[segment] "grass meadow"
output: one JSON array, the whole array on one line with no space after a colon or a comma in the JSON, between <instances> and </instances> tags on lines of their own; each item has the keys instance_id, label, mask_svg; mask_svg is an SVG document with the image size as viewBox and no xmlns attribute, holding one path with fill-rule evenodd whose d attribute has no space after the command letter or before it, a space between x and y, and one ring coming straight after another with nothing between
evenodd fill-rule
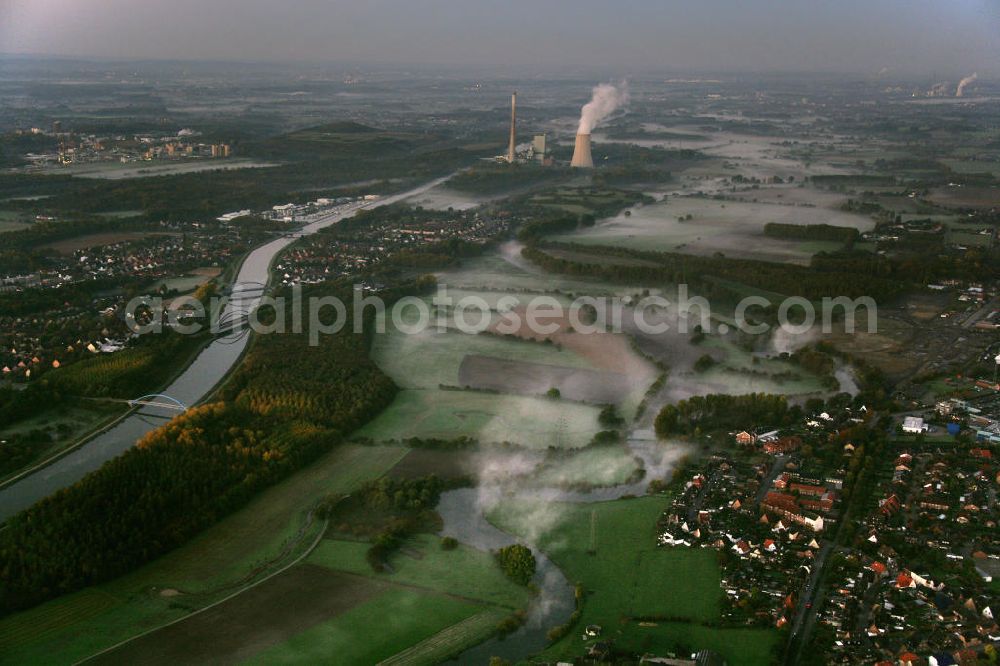
<instances>
[{"instance_id":1,"label":"grass meadow","mask_svg":"<svg viewBox=\"0 0 1000 666\"><path fill-rule=\"evenodd\" d=\"M778 633L768 630L746 629L721 629L705 625L719 620L722 597L719 571L714 551L707 549L666 549L655 546L655 523L666 505L663 497L645 497L599 503L563 505L557 525L543 536L538 546L560 567L570 581L582 585L586 592L581 619L573 631L543 652L544 659L559 660L580 656L586 644L579 638L583 627L592 623L604 627L603 639L613 639L618 647L639 651L669 652L681 646L713 649L733 664L767 664ZM515 500L501 505L489 518L497 525L516 534L531 534L532 526L524 523L524 517L536 514ZM640 622L633 618L654 616L667 618L671 621Z\"/></svg>"}]
</instances>

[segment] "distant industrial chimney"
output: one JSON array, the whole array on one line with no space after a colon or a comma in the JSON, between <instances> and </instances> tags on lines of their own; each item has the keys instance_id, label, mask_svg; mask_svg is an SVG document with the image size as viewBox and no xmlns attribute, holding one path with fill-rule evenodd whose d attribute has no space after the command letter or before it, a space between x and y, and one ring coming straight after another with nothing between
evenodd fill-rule
<instances>
[{"instance_id":1,"label":"distant industrial chimney","mask_svg":"<svg viewBox=\"0 0 1000 666\"><path fill-rule=\"evenodd\" d=\"M514 163L516 156L516 109L517 95L516 91L512 94L511 101L511 114L510 133L509 146L507 160L510 163Z\"/></svg>"},{"instance_id":2,"label":"distant industrial chimney","mask_svg":"<svg viewBox=\"0 0 1000 666\"><path fill-rule=\"evenodd\" d=\"M594 166L591 151L591 135L582 133L576 135L575 149L570 166L580 168L593 168Z\"/></svg>"}]
</instances>

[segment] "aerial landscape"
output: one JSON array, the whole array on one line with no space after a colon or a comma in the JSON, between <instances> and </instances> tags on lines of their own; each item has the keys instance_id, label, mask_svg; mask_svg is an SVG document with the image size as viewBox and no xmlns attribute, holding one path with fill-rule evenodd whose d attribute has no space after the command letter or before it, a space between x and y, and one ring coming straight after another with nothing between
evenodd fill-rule
<instances>
[{"instance_id":1,"label":"aerial landscape","mask_svg":"<svg viewBox=\"0 0 1000 666\"><path fill-rule=\"evenodd\" d=\"M723 2L511 3L509 16L474 1L343 3L220 0L216 8L158 0L0 0L0 664L664 664L669 665L996 664L1000 647L1000 46L1000 14L990 1L835 3Z\"/></svg>"}]
</instances>

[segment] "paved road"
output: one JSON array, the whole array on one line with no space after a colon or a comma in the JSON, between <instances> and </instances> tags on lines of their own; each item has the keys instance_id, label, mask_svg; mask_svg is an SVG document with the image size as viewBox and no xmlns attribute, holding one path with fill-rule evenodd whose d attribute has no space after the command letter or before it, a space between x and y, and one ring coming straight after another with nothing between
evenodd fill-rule
<instances>
[{"instance_id":1,"label":"paved road","mask_svg":"<svg viewBox=\"0 0 1000 666\"><path fill-rule=\"evenodd\" d=\"M758 505L762 502L777 476L784 470L785 466L790 459L786 456L782 455L776 457L769 472L761 482L756 499Z\"/></svg>"},{"instance_id":2,"label":"paved road","mask_svg":"<svg viewBox=\"0 0 1000 666\"><path fill-rule=\"evenodd\" d=\"M816 596L821 575L826 565L826 561L834 546L833 542L823 541L820 551L813 563L812 569L800 592L799 602L791 624L790 645L786 657L785 663L789 665L801 663L801 653L807 642L815 621L816 612L820 599Z\"/></svg>"},{"instance_id":3,"label":"paved road","mask_svg":"<svg viewBox=\"0 0 1000 666\"><path fill-rule=\"evenodd\" d=\"M1000 297L994 297L992 300L985 303L983 307L978 310L971 315L962 323L962 327L968 329L995 310L1000 309Z\"/></svg>"}]
</instances>

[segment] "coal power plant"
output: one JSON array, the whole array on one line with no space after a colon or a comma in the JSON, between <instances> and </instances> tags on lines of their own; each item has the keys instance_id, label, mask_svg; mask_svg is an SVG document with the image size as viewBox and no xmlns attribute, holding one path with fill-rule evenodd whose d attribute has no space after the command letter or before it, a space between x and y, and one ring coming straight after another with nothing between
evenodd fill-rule
<instances>
[{"instance_id":1,"label":"coal power plant","mask_svg":"<svg viewBox=\"0 0 1000 666\"><path fill-rule=\"evenodd\" d=\"M629 102L628 84L624 81L618 84L599 84L593 88L591 99L582 107L575 137L575 149L569 166L574 168L591 169L595 166L592 154L592 131L615 113L626 109ZM548 153L545 134L536 134L530 146L519 152L517 142L517 91L511 95L509 133L507 151L492 158L496 162L515 164L535 161L543 165L553 165L553 159Z\"/></svg>"},{"instance_id":2,"label":"coal power plant","mask_svg":"<svg viewBox=\"0 0 1000 666\"><path fill-rule=\"evenodd\" d=\"M591 150L591 134L580 133L576 135L575 148L570 166L577 168L594 168Z\"/></svg>"}]
</instances>

